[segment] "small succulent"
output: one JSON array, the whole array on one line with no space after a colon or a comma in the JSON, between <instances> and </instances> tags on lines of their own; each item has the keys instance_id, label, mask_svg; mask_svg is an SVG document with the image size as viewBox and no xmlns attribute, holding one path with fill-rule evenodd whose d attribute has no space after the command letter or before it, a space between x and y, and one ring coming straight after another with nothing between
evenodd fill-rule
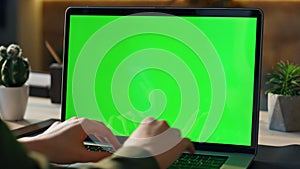
<instances>
[{"instance_id":1,"label":"small succulent","mask_svg":"<svg viewBox=\"0 0 300 169\"><path fill-rule=\"evenodd\" d=\"M29 64L26 58L22 57L22 50L19 45L14 44L10 44L7 48L3 46L0 46L0 84L5 86L8 87L19 87L25 84L25 83L28 79L29 75Z\"/></svg>"},{"instance_id":2,"label":"small succulent","mask_svg":"<svg viewBox=\"0 0 300 169\"><path fill-rule=\"evenodd\" d=\"M274 70L266 75L270 78L269 79L266 84L271 84L272 86L270 89L266 90L266 93L270 93L283 95L290 96L295 96L300 95L300 66L297 65L289 62L290 61L285 62L281 61L277 63L278 68L272 69Z\"/></svg>"}]
</instances>

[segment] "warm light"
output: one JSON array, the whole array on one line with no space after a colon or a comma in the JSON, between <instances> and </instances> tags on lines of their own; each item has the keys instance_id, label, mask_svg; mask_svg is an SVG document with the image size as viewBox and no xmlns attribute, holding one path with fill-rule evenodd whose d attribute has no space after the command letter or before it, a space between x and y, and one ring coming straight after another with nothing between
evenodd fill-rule
<instances>
[{"instance_id":1,"label":"warm light","mask_svg":"<svg viewBox=\"0 0 300 169\"><path fill-rule=\"evenodd\" d=\"M48 2L111 2L111 0L83 0L85 1L81 0L43 0L41 1ZM114 0L114 2L145 2L154 1L154 2L158 0ZM160 0L160 2L170 2L174 0L172 0ZM183 0L178 0L181 1Z\"/></svg>"},{"instance_id":2,"label":"warm light","mask_svg":"<svg viewBox=\"0 0 300 169\"><path fill-rule=\"evenodd\" d=\"M232 1L239 2L300 2L300 0L234 0Z\"/></svg>"}]
</instances>

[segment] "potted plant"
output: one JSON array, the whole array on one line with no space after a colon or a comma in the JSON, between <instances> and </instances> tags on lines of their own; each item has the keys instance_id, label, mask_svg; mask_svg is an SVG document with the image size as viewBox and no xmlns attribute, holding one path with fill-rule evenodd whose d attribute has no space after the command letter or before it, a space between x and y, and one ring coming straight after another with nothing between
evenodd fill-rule
<instances>
[{"instance_id":1,"label":"potted plant","mask_svg":"<svg viewBox=\"0 0 300 169\"><path fill-rule=\"evenodd\" d=\"M288 61L285 62L281 61L277 63L277 68L274 68L272 72L267 74L268 78L267 84L270 84L272 87L265 91L268 95L268 110L269 128L274 130L283 131L296 131L300 130L300 70L300 66L299 66Z\"/></svg>"},{"instance_id":2,"label":"potted plant","mask_svg":"<svg viewBox=\"0 0 300 169\"><path fill-rule=\"evenodd\" d=\"M29 92L29 85L25 84L28 79L29 75L29 64L26 58L22 57L22 52L21 47L15 44L10 44L7 48L3 46L0 47L0 104L0 115L3 120L19 120L23 119L26 109L28 100Z\"/></svg>"}]
</instances>

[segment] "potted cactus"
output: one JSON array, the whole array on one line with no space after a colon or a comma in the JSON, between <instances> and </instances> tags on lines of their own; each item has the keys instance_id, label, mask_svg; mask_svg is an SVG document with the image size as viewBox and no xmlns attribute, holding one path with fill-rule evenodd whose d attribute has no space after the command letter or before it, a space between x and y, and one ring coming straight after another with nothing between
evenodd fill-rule
<instances>
[{"instance_id":1,"label":"potted cactus","mask_svg":"<svg viewBox=\"0 0 300 169\"><path fill-rule=\"evenodd\" d=\"M28 79L29 75L29 64L26 58L22 57L22 52L21 47L15 44L10 44L7 48L3 46L0 47L0 102L0 115L3 120L19 120L23 119L26 110L29 93L29 86L25 83Z\"/></svg>"},{"instance_id":2,"label":"potted cactus","mask_svg":"<svg viewBox=\"0 0 300 169\"><path fill-rule=\"evenodd\" d=\"M268 105L269 127L271 129L281 131L300 131L300 66L299 66L288 61L285 62L281 61L277 63L277 68L274 68L272 72L267 74L270 79L266 83L272 86L265 92L268 94Z\"/></svg>"}]
</instances>

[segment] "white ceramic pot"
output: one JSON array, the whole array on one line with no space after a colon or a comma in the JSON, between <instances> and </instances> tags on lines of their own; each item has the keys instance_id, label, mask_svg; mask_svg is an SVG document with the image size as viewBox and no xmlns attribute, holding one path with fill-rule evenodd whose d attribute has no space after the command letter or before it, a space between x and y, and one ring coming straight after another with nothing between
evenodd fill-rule
<instances>
[{"instance_id":1,"label":"white ceramic pot","mask_svg":"<svg viewBox=\"0 0 300 169\"><path fill-rule=\"evenodd\" d=\"M0 111L1 119L6 120L12 121L21 120L25 117L24 116L27 106L29 93L29 87L28 85L24 85L21 87L8 87L0 86Z\"/></svg>"}]
</instances>

